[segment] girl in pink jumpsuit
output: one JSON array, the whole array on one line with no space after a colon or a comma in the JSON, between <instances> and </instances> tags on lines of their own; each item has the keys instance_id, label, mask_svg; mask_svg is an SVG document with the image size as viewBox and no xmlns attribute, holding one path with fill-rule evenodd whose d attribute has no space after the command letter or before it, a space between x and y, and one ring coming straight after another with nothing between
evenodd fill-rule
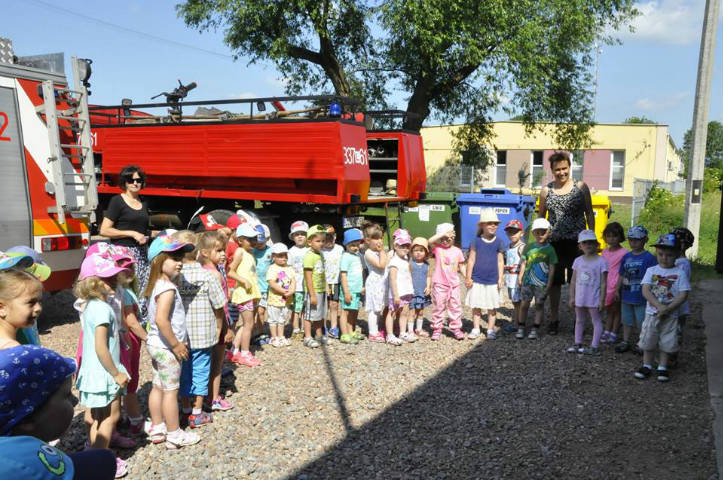
<instances>
[{"instance_id":1,"label":"girl in pink jumpsuit","mask_svg":"<svg viewBox=\"0 0 723 480\"><path fill-rule=\"evenodd\" d=\"M462 310L460 288L461 281L459 275L460 271L464 276L464 264L465 260L462 251L457 247L453 245L455 236L454 227L450 222L437 225L435 235L429 239L430 251L435 258L435 267L432 279L432 298L433 304L432 325L433 331L431 339L436 341L441 338L443 322L446 315L451 319L449 325L456 339L460 340L464 339L464 334L461 329L462 325Z\"/></svg>"}]
</instances>

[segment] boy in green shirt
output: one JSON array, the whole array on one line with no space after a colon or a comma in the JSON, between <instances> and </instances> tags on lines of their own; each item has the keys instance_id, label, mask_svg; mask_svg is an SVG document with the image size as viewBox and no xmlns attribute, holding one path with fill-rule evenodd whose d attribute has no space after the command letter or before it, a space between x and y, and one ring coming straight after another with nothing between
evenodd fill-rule
<instances>
[{"instance_id":1,"label":"boy in green shirt","mask_svg":"<svg viewBox=\"0 0 723 480\"><path fill-rule=\"evenodd\" d=\"M536 241L525 247L522 256L518 281L520 286L521 302L519 320L520 324L515 337L522 340L525 336L525 326L529 307L534 297L535 303L535 317L533 326L528 335L528 339L538 339L538 330L542 322L545 301L552 286L554 276L555 266L558 262L557 254L554 249L547 241L547 234L550 228L550 224L545 218L538 218L533 223L531 229Z\"/></svg>"},{"instance_id":2,"label":"boy in green shirt","mask_svg":"<svg viewBox=\"0 0 723 480\"><path fill-rule=\"evenodd\" d=\"M306 290L304 314L304 345L311 348L318 348L321 343L325 344L329 341L323 334L323 324L326 317L327 309L325 265L321 251L326 235L326 230L320 225L313 225L307 232L307 240L309 249L303 257L304 280ZM316 338L312 338L312 330Z\"/></svg>"}]
</instances>

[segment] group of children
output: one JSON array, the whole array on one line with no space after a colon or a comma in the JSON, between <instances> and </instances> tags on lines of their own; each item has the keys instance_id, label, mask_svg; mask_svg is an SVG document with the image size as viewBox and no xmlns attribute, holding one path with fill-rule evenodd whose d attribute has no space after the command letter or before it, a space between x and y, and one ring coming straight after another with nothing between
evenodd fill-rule
<instances>
[{"instance_id":1,"label":"group of children","mask_svg":"<svg viewBox=\"0 0 723 480\"><path fill-rule=\"evenodd\" d=\"M128 248L99 242L89 247L74 289L82 330L78 348L76 382L88 429L87 448L132 447L135 443L131 436L145 432L152 442L174 449L200 442L199 434L181 428L183 422L193 429L213 421L212 412L233 408L219 391L224 360L254 368L262 363L251 353L252 338L261 339L267 322L271 347L289 346L284 327L291 323L291 338L301 337L304 346L315 349L335 338L348 345L365 340L397 346L426 337L440 341L445 321L456 340L481 336L482 314L487 313L487 340L497 338L496 315L504 291L514 307L511 323L503 329L519 338L537 339L558 255L547 240L551 225L538 217L530 226L534 242L523 244L524 225L517 219L505 224L506 241L497 234L500 222L493 210L484 209L467 259L455 243L454 225L441 223L432 238L413 238L404 228L393 231L391 250L385 249L382 230L376 223L346 230L338 246L333 226L295 221L290 228L291 249L282 243L270 243L268 228L234 214L225 224L203 221L208 231L199 234L188 231L163 231L149 246L150 274L145 291L136 293L135 260ZM595 233L585 229L577 237L582 254L574 262L569 298L576 315L574 344L566 351L598 356L601 343L615 344L617 353L631 349L634 326L641 330L638 346L643 353L643 365L634 375L641 380L652 375L654 351L660 349L657 380L668 381L668 368L679 347L680 330L689 311L686 301L691 267L683 253L692 243L691 232L680 228L657 239L655 257L645 249L648 233L642 225L628 230L629 251L620 246L625 239L622 227L613 221L604 230L606 246L600 257ZM17 337L27 328L29 337L39 312L42 288L40 284L41 260L18 255L0 255L0 274L0 349L18 346ZM145 423L137 397L141 350L144 342L151 360L152 386L148 401L150 421ZM465 304L473 310L473 328L467 335L462 329L462 282L466 288ZM588 315L593 321L591 346L583 346L583 334ZM361 305L367 313L367 337L356 326ZM423 309L432 304L431 332L425 331ZM147 300L148 319L140 318L138 295ZM527 313L533 300L535 311L532 327L526 328ZM127 473L127 464L117 458L117 477ZM122 408L126 413L126 436L119 433ZM622 340L617 344L617 330L623 322ZM606 309L606 326L600 315ZM179 415L179 393L183 415Z\"/></svg>"}]
</instances>

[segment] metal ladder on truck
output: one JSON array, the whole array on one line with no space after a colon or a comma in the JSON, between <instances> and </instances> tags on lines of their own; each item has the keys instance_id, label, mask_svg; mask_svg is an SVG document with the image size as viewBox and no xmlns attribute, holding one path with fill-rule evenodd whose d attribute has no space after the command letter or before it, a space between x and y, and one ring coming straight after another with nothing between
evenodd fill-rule
<instances>
[{"instance_id":1,"label":"metal ladder on truck","mask_svg":"<svg viewBox=\"0 0 723 480\"><path fill-rule=\"evenodd\" d=\"M60 224L66 223L66 213L75 216L89 215L91 223L95 221L95 212L98 200L88 105L88 92L86 87L80 80L80 63L85 61L72 56L74 88L56 87L50 79L42 82L43 104L36 107L38 113L44 114L48 132L50 151L48 163L53 181L46 182L46 191L55 196L56 206L48 208L48 212L57 214L57 219ZM77 143L61 143L61 130L69 131ZM68 108L62 108L61 104L65 104Z\"/></svg>"}]
</instances>

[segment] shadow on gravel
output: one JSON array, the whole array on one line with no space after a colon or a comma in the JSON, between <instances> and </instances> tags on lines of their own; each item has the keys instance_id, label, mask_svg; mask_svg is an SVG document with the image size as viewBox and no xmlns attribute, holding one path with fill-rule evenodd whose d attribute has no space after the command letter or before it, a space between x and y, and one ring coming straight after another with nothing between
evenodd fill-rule
<instances>
[{"instance_id":1,"label":"shadow on gravel","mask_svg":"<svg viewBox=\"0 0 723 480\"><path fill-rule=\"evenodd\" d=\"M53 327L79 321L78 312L73 308L73 304L76 299L70 288L56 292L50 293L44 292L42 301L43 309L38 319L38 329L41 334L49 333Z\"/></svg>"},{"instance_id":2,"label":"shadow on gravel","mask_svg":"<svg viewBox=\"0 0 723 480\"><path fill-rule=\"evenodd\" d=\"M354 427L327 351L322 350L347 437L286 478L304 480L337 478L420 479L502 478L529 479L568 478L651 478L660 479L706 478L715 467L712 461L709 412L705 395L705 367L701 368L696 341L684 366L669 385L634 380L632 373L640 361L636 355L617 356L609 349L599 358L565 354L564 347L571 338L545 337L537 341L517 341L511 336L478 344L474 349L360 428ZM376 374L384 375L383 365Z\"/></svg>"}]
</instances>

